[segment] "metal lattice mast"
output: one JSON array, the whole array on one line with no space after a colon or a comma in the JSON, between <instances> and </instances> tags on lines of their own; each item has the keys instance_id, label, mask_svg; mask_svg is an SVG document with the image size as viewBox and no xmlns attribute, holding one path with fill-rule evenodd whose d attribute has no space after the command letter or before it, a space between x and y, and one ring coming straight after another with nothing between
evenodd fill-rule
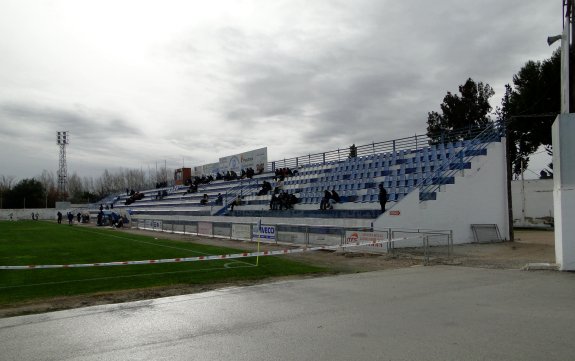
<instances>
[{"instance_id":1,"label":"metal lattice mast","mask_svg":"<svg viewBox=\"0 0 575 361\"><path fill-rule=\"evenodd\" d=\"M60 147L59 156L58 184L58 192L60 196L61 196L67 193L67 175L66 152L66 145L69 144L69 131L58 131L57 134L57 143Z\"/></svg>"}]
</instances>

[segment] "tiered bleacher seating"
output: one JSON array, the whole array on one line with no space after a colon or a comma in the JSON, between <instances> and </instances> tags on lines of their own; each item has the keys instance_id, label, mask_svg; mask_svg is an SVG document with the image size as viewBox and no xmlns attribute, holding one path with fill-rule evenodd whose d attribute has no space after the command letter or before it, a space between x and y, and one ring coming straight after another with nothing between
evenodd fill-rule
<instances>
[{"instance_id":1,"label":"tiered bleacher seating","mask_svg":"<svg viewBox=\"0 0 575 361\"><path fill-rule=\"evenodd\" d=\"M457 141L410 149L403 149L361 156L340 161L329 161L303 165L297 168L298 174L284 179L283 190L290 194L295 194L300 201L294 208L301 211L317 209L325 190L335 189L340 195L342 202L336 205L336 209L379 209L377 184L382 183L388 192L388 200L392 206L415 189L454 183L456 172L461 172L472 167L468 157L486 155L486 149L474 147L480 143L471 141ZM242 204L235 210L267 210L270 200L271 194L261 196L257 195L263 181L268 181L275 187L274 173L268 172L249 179L229 181L214 181L209 184L201 185L197 193L188 193L186 186L148 190L144 191L144 198L128 206L123 206L126 196L119 196L114 204L118 208L129 208L133 211L142 211L158 208L177 208L205 214L228 214L229 205L239 194L242 198ZM421 194L419 200L435 199L434 191ZM218 193L222 194L224 198L223 206L216 206L214 202ZM208 194L210 201L206 206L199 204L203 194ZM167 190L168 195L156 200L157 192Z\"/></svg>"}]
</instances>

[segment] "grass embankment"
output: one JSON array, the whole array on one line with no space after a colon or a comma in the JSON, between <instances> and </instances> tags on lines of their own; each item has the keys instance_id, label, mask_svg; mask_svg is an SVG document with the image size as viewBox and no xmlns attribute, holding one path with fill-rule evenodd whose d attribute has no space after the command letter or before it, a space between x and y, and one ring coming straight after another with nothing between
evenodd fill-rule
<instances>
[{"instance_id":1,"label":"grass embankment","mask_svg":"<svg viewBox=\"0 0 575 361\"><path fill-rule=\"evenodd\" d=\"M17 270L0 270L0 305L5 305L62 296L83 295L123 290L143 289L162 286L201 285L248 280L256 280L273 277L323 272L323 269L275 257L260 257L257 268L255 258L162 264L79 268ZM0 265L31 265L97 263L106 262L189 257L241 253L245 250L224 248L123 233L110 229L100 229L78 225L72 226L47 222L20 221L16 222L0 222Z\"/></svg>"}]
</instances>

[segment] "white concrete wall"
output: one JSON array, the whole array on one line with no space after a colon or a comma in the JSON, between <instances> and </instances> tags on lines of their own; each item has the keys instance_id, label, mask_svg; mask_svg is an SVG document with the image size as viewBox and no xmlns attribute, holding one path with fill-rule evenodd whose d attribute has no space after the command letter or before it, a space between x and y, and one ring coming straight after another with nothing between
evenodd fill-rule
<instances>
[{"instance_id":1,"label":"white concrete wall","mask_svg":"<svg viewBox=\"0 0 575 361\"><path fill-rule=\"evenodd\" d=\"M37 212L40 220L56 220L58 210L54 208L28 208L24 209L0 209L0 220L9 220L11 213L14 220L32 220L31 214ZM67 211L72 211L75 216L78 213L88 212L88 209L81 206L76 206L72 205L70 209L60 210L65 216Z\"/></svg>"},{"instance_id":2,"label":"white concrete wall","mask_svg":"<svg viewBox=\"0 0 575 361\"><path fill-rule=\"evenodd\" d=\"M575 113L562 114L557 117L552 127L554 176L555 254L556 252L556 262L560 265L560 269L566 271L575 271L575 166L575 144L572 137L575 133Z\"/></svg>"},{"instance_id":3,"label":"white concrete wall","mask_svg":"<svg viewBox=\"0 0 575 361\"><path fill-rule=\"evenodd\" d=\"M528 227L531 226L546 226L550 227L553 222L554 213L553 196L553 187L554 183L553 179L538 179L536 180L527 180L523 181L519 180L513 181L511 185L512 195L513 222L514 226Z\"/></svg>"},{"instance_id":4,"label":"white concrete wall","mask_svg":"<svg viewBox=\"0 0 575 361\"><path fill-rule=\"evenodd\" d=\"M455 178L455 184L445 186L437 195L437 200L419 202L418 191L413 192L376 220L373 227L378 230L389 228L422 229L439 230L453 230L453 240L455 244L468 243L474 241L471 224L497 224L501 235L505 239L509 239L508 210L506 179L505 144L505 139L499 143L493 143L488 146L487 156L478 156L473 158L471 169L465 170L463 177L459 176Z\"/></svg>"}]
</instances>

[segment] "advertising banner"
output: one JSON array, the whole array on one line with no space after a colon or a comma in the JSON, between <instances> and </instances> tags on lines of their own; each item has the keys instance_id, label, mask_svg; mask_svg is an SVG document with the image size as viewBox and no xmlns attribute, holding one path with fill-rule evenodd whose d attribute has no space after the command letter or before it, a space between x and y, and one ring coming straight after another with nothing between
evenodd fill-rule
<instances>
[{"instance_id":1,"label":"advertising banner","mask_svg":"<svg viewBox=\"0 0 575 361\"><path fill-rule=\"evenodd\" d=\"M242 169L251 168L257 173L265 171L267 163L267 147L221 158L220 157L219 166L220 172L225 173L228 171L233 171L240 175Z\"/></svg>"},{"instance_id":2,"label":"advertising banner","mask_svg":"<svg viewBox=\"0 0 575 361\"><path fill-rule=\"evenodd\" d=\"M210 163L212 164L207 164L203 166L203 175L207 175L206 176L210 175L214 175L219 172L220 166L220 164L218 163Z\"/></svg>"},{"instance_id":3,"label":"advertising banner","mask_svg":"<svg viewBox=\"0 0 575 361\"><path fill-rule=\"evenodd\" d=\"M276 227L274 226L261 225L258 231L258 227L253 227L253 236L252 234L253 239L257 240L259 236L261 240L273 241L274 243L276 240Z\"/></svg>"},{"instance_id":4,"label":"advertising banner","mask_svg":"<svg viewBox=\"0 0 575 361\"><path fill-rule=\"evenodd\" d=\"M362 242L367 242L384 241L388 239L387 233L383 232L372 232L350 231L346 231L346 234L344 243L346 244L351 243ZM376 245L372 245L369 247L383 247L385 244L377 244Z\"/></svg>"},{"instance_id":5,"label":"advertising banner","mask_svg":"<svg viewBox=\"0 0 575 361\"><path fill-rule=\"evenodd\" d=\"M252 168L257 174L266 170L267 160L267 146L266 148L262 148L240 154L241 169Z\"/></svg>"}]
</instances>

